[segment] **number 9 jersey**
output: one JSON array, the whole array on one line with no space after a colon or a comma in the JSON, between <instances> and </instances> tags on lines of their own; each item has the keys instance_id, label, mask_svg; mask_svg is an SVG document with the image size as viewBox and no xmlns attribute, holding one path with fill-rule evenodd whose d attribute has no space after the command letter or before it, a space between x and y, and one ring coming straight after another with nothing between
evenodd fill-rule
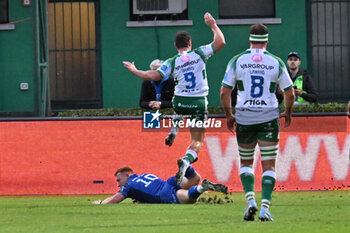
<instances>
[{"instance_id":1,"label":"number 9 jersey","mask_svg":"<svg viewBox=\"0 0 350 233\"><path fill-rule=\"evenodd\" d=\"M282 60L265 50L261 49L249 49L232 58L227 66L225 75L222 82L222 86L233 89L237 85L238 92L237 97L237 103L235 107L236 112L235 115L237 124L248 125L258 124L280 118L279 117L278 101L275 94L278 85L281 90L285 91L292 88L292 82L290 78L286 67Z\"/></svg>"},{"instance_id":2,"label":"number 9 jersey","mask_svg":"<svg viewBox=\"0 0 350 233\"><path fill-rule=\"evenodd\" d=\"M157 70L163 78L167 76L173 76L175 83L175 88L174 95L178 96L191 97L200 97L207 96L209 90L206 71L206 63L209 58L216 52L212 44L208 44L200 47L196 49L184 52L166 60Z\"/></svg>"}]
</instances>

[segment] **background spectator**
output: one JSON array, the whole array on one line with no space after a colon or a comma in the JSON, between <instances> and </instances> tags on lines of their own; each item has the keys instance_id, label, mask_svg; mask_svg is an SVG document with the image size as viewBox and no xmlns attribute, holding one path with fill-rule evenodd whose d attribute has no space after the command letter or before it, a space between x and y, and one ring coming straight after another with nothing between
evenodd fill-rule
<instances>
[{"instance_id":1,"label":"background spectator","mask_svg":"<svg viewBox=\"0 0 350 233\"><path fill-rule=\"evenodd\" d=\"M310 103L317 102L317 92L312 79L310 75L308 74L306 70L303 70L298 67L301 65L301 60L299 54L296 52L290 52L288 55L287 59L288 71L290 76L292 80L296 98L295 103L295 104L306 103Z\"/></svg>"},{"instance_id":2,"label":"background spectator","mask_svg":"<svg viewBox=\"0 0 350 233\"><path fill-rule=\"evenodd\" d=\"M174 89L175 84L173 79L168 76L163 79L158 81L148 80L144 80L142 84L140 100L140 107L146 109L151 109L155 110L163 108L172 108L172 100ZM151 70L155 70L162 65L163 61L158 59L156 59L151 62L150 67Z\"/></svg>"}]
</instances>

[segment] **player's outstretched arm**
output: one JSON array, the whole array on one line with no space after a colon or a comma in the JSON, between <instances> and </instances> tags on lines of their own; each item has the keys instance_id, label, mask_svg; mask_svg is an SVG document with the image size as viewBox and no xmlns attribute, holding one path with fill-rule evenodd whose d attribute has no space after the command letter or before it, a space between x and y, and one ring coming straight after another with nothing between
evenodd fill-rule
<instances>
[{"instance_id":1,"label":"player's outstretched arm","mask_svg":"<svg viewBox=\"0 0 350 233\"><path fill-rule=\"evenodd\" d=\"M285 110L284 112L280 114L280 117L284 117L285 118L285 122L284 127L288 127L291 123L291 118L292 110L294 102L295 97L294 90L295 89L291 88L284 92L284 96Z\"/></svg>"},{"instance_id":2,"label":"player's outstretched arm","mask_svg":"<svg viewBox=\"0 0 350 233\"><path fill-rule=\"evenodd\" d=\"M216 52L217 52L222 49L225 45L226 44L224 35L223 34L219 27L217 26L216 21L212 16L211 14L207 12L204 16L205 23L210 27L213 32L214 35L213 44L214 47Z\"/></svg>"},{"instance_id":3,"label":"player's outstretched arm","mask_svg":"<svg viewBox=\"0 0 350 233\"><path fill-rule=\"evenodd\" d=\"M125 199L124 195L120 194L122 193L118 193L116 194L111 197L107 198L104 200L97 200L92 202L92 204L98 205L99 204L112 204L121 202Z\"/></svg>"},{"instance_id":4,"label":"player's outstretched arm","mask_svg":"<svg viewBox=\"0 0 350 233\"><path fill-rule=\"evenodd\" d=\"M231 98L231 94L232 90L229 88L222 86L220 92L220 96L222 107L225 113L227 121L227 127L233 134L234 132L234 128L235 118L232 113Z\"/></svg>"},{"instance_id":5,"label":"player's outstretched arm","mask_svg":"<svg viewBox=\"0 0 350 233\"><path fill-rule=\"evenodd\" d=\"M153 81L161 80L162 78L160 74L157 71L153 70L149 70L145 71L141 70L138 70L135 65L134 62L123 61L123 65L132 73L141 78L145 80L155 80Z\"/></svg>"}]
</instances>

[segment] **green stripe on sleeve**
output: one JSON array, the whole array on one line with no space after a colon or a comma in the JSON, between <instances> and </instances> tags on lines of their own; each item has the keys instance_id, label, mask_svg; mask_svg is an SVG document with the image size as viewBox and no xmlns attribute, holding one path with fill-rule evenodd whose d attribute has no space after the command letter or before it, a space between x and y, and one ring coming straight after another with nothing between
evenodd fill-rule
<instances>
[{"instance_id":1,"label":"green stripe on sleeve","mask_svg":"<svg viewBox=\"0 0 350 233\"><path fill-rule=\"evenodd\" d=\"M215 55L216 52L215 48L212 42L211 45L211 46L214 52Z\"/></svg>"},{"instance_id":2,"label":"green stripe on sleeve","mask_svg":"<svg viewBox=\"0 0 350 233\"><path fill-rule=\"evenodd\" d=\"M227 84L222 82L222 86L228 88L232 90L233 88L233 87Z\"/></svg>"},{"instance_id":3,"label":"green stripe on sleeve","mask_svg":"<svg viewBox=\"0 0 350 233\"><path fill-rule=\"evenodd\" d=\"M198 48L193 51L200 56L204 63L208 62L207 61L207 60L203 52L200 48Z\"/></svg>"},{"instance_id":4,"label":"green stripe on sleeve","mask_svg":"<svg viewBox=\"0 0 350 233\"><path fill-rule=\"evenodd\" d=\"M242 56L243 55L251 53L251 51L249 50L245 50L247 51L244 51L237 55L233 57L230 61L230 62L232 65L234 72L236 69L236 65L238 58Z\"/></svg>"},{"instance_id":5,"label":"green stripe on sleeve","mask_svg":"<svg viewBox=\"0 0 350 233\"><path fill-rule=\"evenodd\" d=\"M290 87L284 88L284 91L286 91L294 87L293 86L293 85L288 86Z\"/></svg>"}]
</instances>

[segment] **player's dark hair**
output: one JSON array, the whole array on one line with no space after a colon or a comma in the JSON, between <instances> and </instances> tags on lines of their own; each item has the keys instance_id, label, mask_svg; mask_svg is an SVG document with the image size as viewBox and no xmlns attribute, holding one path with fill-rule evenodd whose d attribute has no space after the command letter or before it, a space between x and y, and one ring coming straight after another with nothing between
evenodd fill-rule
<instances>
[{"instance_id":1,"label":"player's dark hair","mask_svg":"<svg viewBox=\"0 0 350 233\"><path fill-rule=\"evenodd\" d=\"M268 30L267 26L266 26L263 24L255 24L250 27L250 34L259 35L263 35L268 34ZM251 43L256 44L262 44L267 42L265 41L251 41Z\"/></svg>"},{"instance_id":2,"label":"player's dark hair","mask_svg":"<svg viewBox=\"0 0 350 233\"><path fill-rule=\"evenodd\" d=\"M132 169L130 167L126 166L120 168L115 172L114 176L117 176L118 172L119 173L125 172L134 173Z\"/></svg>"},{"instance_id":3,"label":"player's dark hair","mask_svg":"<svg viewBox=\"0 0 350 233\"><path fill-rule=\"evenodd\" d=\"M176 48L178 48L179 49L188 47L191 39L191 37L189 33L185 31L181 31L177 32L177 33L175 37L175 44Z\"/></svg>"}]
</instances>

